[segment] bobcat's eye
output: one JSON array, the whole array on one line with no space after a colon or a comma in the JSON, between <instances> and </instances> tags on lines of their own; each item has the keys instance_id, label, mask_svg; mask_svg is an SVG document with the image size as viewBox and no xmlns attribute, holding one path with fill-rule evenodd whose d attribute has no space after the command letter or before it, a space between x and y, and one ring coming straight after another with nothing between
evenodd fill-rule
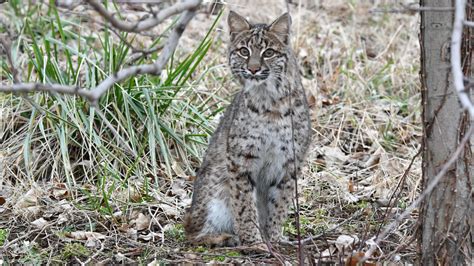
<instances>
[{"instance_id":1,"label":"bobcat's eye","mask_svg":"<svg viewBox=\"0 0 474 266\"><path fill-rule=\"evenodd\" d=\"M240 54L241 55L245 57L249 56L250 52L246 47L243 47L238 50L238 51Z\"/></svg>"},{"instance_id":2,"label":"bobcat's eye","mask_svg":"<svg viewBox=\"0 0 474 266\"><path fill-rule=\"evenodd\" d=\"M263 56L263 57L268 58L272 57L275 53L276 52L272 49L268 49L264 51Z\"/></svg>"}]
</instances>

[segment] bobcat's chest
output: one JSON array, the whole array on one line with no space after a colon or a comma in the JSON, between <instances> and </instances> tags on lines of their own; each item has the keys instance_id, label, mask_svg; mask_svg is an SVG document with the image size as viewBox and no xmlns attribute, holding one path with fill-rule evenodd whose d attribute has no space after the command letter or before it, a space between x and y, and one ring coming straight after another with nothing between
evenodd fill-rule
<instances>
[{"instance_id":1,"label":"bobcat's chest","mask_svg":"<svg viewBox=\"0 0 474 266\"><path fill-rule=\"evenodd\" d=\"M281 153L280 147L284 146L291 138L291 120L290 116L291 108L288 103L284 102L270 104L266 104L253 100L247 100L244 106L245 109L240 113L242 136L249 136L249 139L253 140L258 152L261 157L269 156L274 157Z\"/></svg>"},{"instance_id":2,"label":"bobcat's chest","mask_svg":"<svg viewBox=\"0 0 474 266\"><path fill-rule=\"evenodd\" d=\"M288 102L284 102L264 104L264 102L259 102L254 99L245 99L245 101L235 118L231 134L230 151L234 154L235 158L248 168L249 171L253 173L257 183L262 181L266 184L276 184L281 180L284 170L284 165L292 155L292 124L291 115L297 115Z\"/></svg>"}]
</instances>

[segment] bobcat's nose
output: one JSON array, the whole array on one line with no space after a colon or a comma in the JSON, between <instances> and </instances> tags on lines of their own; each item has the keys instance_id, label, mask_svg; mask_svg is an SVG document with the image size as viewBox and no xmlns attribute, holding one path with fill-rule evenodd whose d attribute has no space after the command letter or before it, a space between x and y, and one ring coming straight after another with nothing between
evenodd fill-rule
<instances>
[{"instance_id":1,"label":"bobcat's nose","mask_svg":"<svg viewBox=\"0 0 474 266\"><path fill-rule=\"evenodd\" d=\"M253 74L257 73L261 68L260 66L248 66L248 70Z\"/></svg>"}]
</instances>

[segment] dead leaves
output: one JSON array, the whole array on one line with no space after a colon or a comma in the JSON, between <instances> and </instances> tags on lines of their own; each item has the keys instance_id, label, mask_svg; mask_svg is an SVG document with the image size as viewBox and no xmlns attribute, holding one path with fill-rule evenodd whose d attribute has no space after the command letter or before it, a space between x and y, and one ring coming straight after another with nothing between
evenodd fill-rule
<instances>
[{"instance_id":1,"label":"dead leaves","mask_svg":"<svg viewBox=\"0 0 474 266\"><path fill-rule=\"evenodd\" d=\"M98 246L102 246L101 240L105 240L106 236L102 234L97 232L83 231L76 231L74 232L68 232L64 233L64 236L71 239L71 240L80 241L85 241L85 246L89 248L98 247Z\"/></svg>"},{"instance_id":2,"label":"dead leaves","mask_svg":"<svg viewBox=\"0 0 474 266\"><path fill-rule=\"evenodd\" d=\"M171 218L174 217L179 217L180 213L180 211L175 207L165 203L161 203L163 204L159 204L159 208L162 210L165 215Z\"/></svg>"},{"instance_id":3,"label":"dead leaves","mask_svg":"<svg viewBox=\"0 0 474 266\"><path fill-rule=\"evenodd\" d=\"M38 222L38 218L43 215L51 215L55 212L60 213L65 210L70 209L64 201L70 197L70 192L65 183L56 183L45 189L40 187L37 183L33 183L30 188L26 193L18 195L10 195L10 205L4 197L0 197L0 204L1 208L11 208L13 214L18 215L28 220ZM1 206L5 204L5 207Z\"/></svg>"},{"instance_id":4,"label":"dead leaves","mask_svg":"<svg viewBox=\"0 0 474 266\"><path fill-rule=\"evenodd\" d=\"M361 262L364 258L364 252L355 252L355 253L348 256L345 261L345 266L374 266L378 265L374 262L368 261Z\"/></svg>"},{"instance_id":5,"label":"dead leaves","mask_svg":"<svg viewBox=\"0 0 474 266\"><path fill-rule=\"evenodd\" d=\"M362 200L378 200L383 201L388 200L394 187L397 185L397 179L392 177L400 176L403 172L405 167L400 159L390 154L380 146L374 144L365 151L361 151L349 153L335 143L329 143L328 145L315 148L315 154L319 154L319 157L310 159L319 173L319 180L327 182L328 185L339 191L338 196L342 198L344 202L353 203Z\"/></svg>"},{"instance_id":6,"label":"dead leaves","mask_svg":"<svg viewBox=\"0 0 474 266\"><path fill-rule=\"evenodd\" d=\"M76 240L101 240L106 238L106 236L100 233L95 232L81 231L76 231L74 232L65 232L64 235L69 238Z\"/></svg>"},{"instance_id":7,"label":"dead leaves","mask_svg":"<svg viewBox=\"0 0 474 266\"><path fill-rule=\"evenodd\" d=\"M334 243L339 252L342 253L345 251L350 250L352 250L357 247L355 245L359 243L359 238L355 235L350 236L348 235L340 235L336 240Z\"/></svg>"},{"instance_id":8,"label":"dead leaves","mask_svg":"<svg viewBox=\"0 0 474 266\"><path fill-rule=\"evenodd\" d=\"M321 148L321 153L324 154L327 163L325 164L329 166L339 164L337 163L342 163L347 161L349 157L343 153L341 149L337 147L326 146Z\"/></svg>"},{"instance_id":9,"label":"dead leaves","mask_svg":"<svg viewBox=\"0 0 474 266\"><path fill-rule=\"evenodd\" d=\"M41 217L41 218L34 220L36 221L34 221L30 223L39 229L42 229L46 227L49 223L49 222L45 220L45 219Z\"/></svg>"},{"instance_id":10,"label":"dead leaves","mask_svg":"<svg viewBox=\"0 0 474 266\"><path fill-rule=\"evenodd\" d=\"M13 212L15 215L19 215L29 220L34 219L40 216L42 209L41 205L39 204L40 198L43 194L43 192L38 186L33 186L27 193L19 197L15 204L13 206Z\"/></svg>"},{"instance_id":11,"label":"dead leaves","mask_svg":"<svg viewBox=\"0 0 474 266\"><path fill-rule=\"evenodd\" d=\"M5 207L4 206L6 202L6 198L4 196L0 195L0 214L4 212L5 211Z\"/></svg>"},{"instance_id":12,"label":"dead leaves","mask_svg":"<svg viewBox=\"0 0 474 266\"><path fill-rule=\"evenodd\" d=\"M25 209L25 208L38 206L39 198L43 193L43 191L34 185L27 193L23 195L18 199L16 204L14 205L14 209Z\"/></svg>"},{"instance_id":13,"label":"dead leaves","mask_svg":"<svg viewBox=\"0 0 474 266\"><path fill-rule=\"evenodd\" d=\"M149 228L151 220L151 217L140 212L136 211L133 211L131 215L129 225L132 225L136 231L142 231Z\"/></svg>"},{"instance_id":14,"label":"dead leaves","mask_svg":"<svg viewBox=\"0 0 474 266\"><path fill-rule=\"evenodd\" d=\"M70 194L67 188L66 184L62 183L57 183L48 190L50 197L51 197L58 200L64 199L69 197L70 195Z\"/></svg>"},{"instance_id":15,"label":"dead leaves","mask_svg":"<svg viewBox=\"0 0 474 266\"><path fill-rule=\"evenodd\" d=\"M365 259L365 253L360 251L355 251L360 249L361 244L359 238L355 235L339 235L335 241L328 241L331 245L325 250L321 253L321 257L336 258L344 258L344 265L349 266L354 266L358 265L367 266L373 266L378 265L370 259ZM365 244L370 245L369 240Z\"/></svg>"}]
</instances>

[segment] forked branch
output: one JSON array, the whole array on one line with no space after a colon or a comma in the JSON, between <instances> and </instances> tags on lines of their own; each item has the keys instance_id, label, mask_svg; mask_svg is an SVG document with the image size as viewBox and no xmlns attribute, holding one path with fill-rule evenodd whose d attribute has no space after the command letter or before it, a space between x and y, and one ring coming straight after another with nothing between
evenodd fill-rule
<instances>
[{"instance_id":1,"label":"forked branch","mask_svg":"<svg viewBox=\"0 0 474 266\"><path fill-rule=\"evenodd\" d=\"M111 75L100 83L98 86L90 90L76 86L56 84L30 83L21 83L15 76L15 83L10 85L0 85L0 92L11 93L32 92L37 91L52 92L64 94L78 95L88 100L95 106L102 95L115 84L128 78L140 74L146 74L159 75L167 63L174 52L181 36L188 24L195 14L195 10L200 4L202 0L185 0L174 5L159 12L155 17L132 24L117 19L100 4L96 1L90 0L85 0L92 6L107 20L114 26L121 30L130 31L143 31L157 25L170 16L183 12L180 18L174 27L164 45L159 56L155 62L151 64L138 65L125 68ZM9 44L6 40L2 39L0 43L3 47L7 54L11 52ZM11 68L15 69L13 65L13 60L9 60L12 65Z\"/></svg>"},{"instance_id":2,"label":"forked branch","mask_svg":"<svg viewBox=\"0 0 474 266\"><path fill-rule=\"evenodd\" d=\"M187 10L194 9L201 4L201 0L189 0L177 3L156 13L150 18L133 23L127 22L116 18L115 14L107 10L102 4L97 1L93 0L86 0L100 15L108 21L116 28L123 31L130 32L140 32L148 30L156 26L162 22L166 19L172 16L183 12ZM159 3L160 1L156 1Z\"/></svg>"}]
</instances>

